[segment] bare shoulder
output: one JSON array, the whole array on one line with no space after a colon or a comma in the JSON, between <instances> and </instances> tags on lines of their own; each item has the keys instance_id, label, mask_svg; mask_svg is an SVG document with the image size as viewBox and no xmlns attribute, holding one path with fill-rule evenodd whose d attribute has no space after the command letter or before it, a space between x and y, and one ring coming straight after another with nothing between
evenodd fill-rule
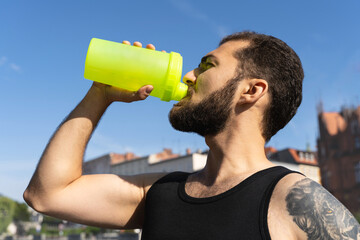
<instances>
[{"instance_id":1,"label":"bare shoulder","mask_svg":"<svg viewBox=\"0 0 360 240\"><path fill-rule=\"evenodd\" d=\"M318 183L299 174L289 174L279 181L274 190L270 203L269 210L281 212L281 220L284 221L294 235L296 239L320 239L360 239L360 228L359 224L352 214L331 194ZM269 229L271 233L271 226L269 223Z\"/></svg>"}]
</instances>

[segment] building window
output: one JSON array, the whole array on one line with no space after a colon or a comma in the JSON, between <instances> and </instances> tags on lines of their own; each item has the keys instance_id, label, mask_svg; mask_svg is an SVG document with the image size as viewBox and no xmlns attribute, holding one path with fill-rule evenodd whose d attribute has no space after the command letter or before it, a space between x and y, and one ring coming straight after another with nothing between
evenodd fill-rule
<instances>
[{"instance_id":1,"label":"building window","mask_svg":"<svg viewBox=\"0 0 360 240\"><path fill-rule=\"evenodd\" d=\"M326 171L325 171L321 180L322 182L323 187L327 188L329 191L330 183L330 179L331 173Z\"/></svg>"},{"instance_id":2,"label":"building window","mask_svg":"<svg viewBox=\"0 0 360 240\"><path fill-rule=\"evenodd\" d=\"M321 156L325 157L326 154L326 150L324 146L321 146L320 150L321 148Z\"/></svg>"},{"instance_id":3,"label":"building window","mask_svg":"<svg viewBox=\"0 0 360 240\"><path fill-rule=\"evenodd\" d=\"M353 134L357 134L359 131L359 125L357 119L354 119L351 123L351 131Z\"/></svg>"},{"instance_id":4,"label":"building window","mask_svg":"<svg viewBox=\"0 0 360 240\"><path fill-rule=\"evenodd\" d=\"M356 163L354 168L355 172L355 179L356 183L360 183L360 162Z\"/></svg>"},{"instance_id":5,"label":"building window","mask_svg":"<svg viewBox=\"0 0 360 240\"><path fill-rule=\"evenodd\" d=\"M355 149L360 149L360 137L355 137Z\"/></svg>"}]
</instances>

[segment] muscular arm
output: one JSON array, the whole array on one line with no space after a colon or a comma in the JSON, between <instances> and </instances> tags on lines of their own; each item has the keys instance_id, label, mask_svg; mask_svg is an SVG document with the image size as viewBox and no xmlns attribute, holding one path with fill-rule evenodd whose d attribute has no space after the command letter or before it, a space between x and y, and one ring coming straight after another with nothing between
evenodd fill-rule
<instances>
[{"instance_id":1,"label":"muscular arm","mask_svg":"<svg viewBox=\"0 0 360 240\"><path fill-rule=\"evenodd\" d=\"M114 101L124 101L128 102L145 99L152 86L145 86L135 93L121 90L100 84L94 83L85 97L70 114L57 130L45 149L34 174L24 194L25 201L36 210L52 216L80 223L104 227L129 228L141 227L143 215L143 204L146 190L160 175L156 174L136 176L121 177L109 174L97 175L88 175L82 176L82 162L86 146L94 129L108 106Z\"/></svg>"},{"instance_id":2,"label":"muscular arm","mask_svg":"<svg viewBox=\"0 0 360 240\"><path fill-rule=\"evenodd\" d=\"M106 109L113 101L129 102L143 100L149 96L153 86L144 86L136 92L131 92L97 83L94 84L84 98L59 127L45 149L34 174L24 194L25 201L36 210L51 216L89 225L112 228L141 228L144 215L144 203L146 192L156 180L160 178L164 173L133 176L118 176L110 174L102 174L82 176L82 162L86 146L92 133ZM151 43L145 47L152 50L156 49ZM134 46L142 47L141 43L135 41ZM130 45L128 41L122 43Z\"/></svg>"},{"instance_id":3,"label":"muscular arm","mask_svg":"<svg viewBox=\"0 0 360 240\"><path fill-rule=\"evenodd\" d=\"M312 240L319 240L342 239L346 240L355 239L360 239L360 228L359 224L352 214L333 196L320 185L310 179L304 178L304 179L297 181L290 189L286 197L286 204L287 210L296 224L302 231L306 233L307 239Z\"/></svg>"}]
</instances>

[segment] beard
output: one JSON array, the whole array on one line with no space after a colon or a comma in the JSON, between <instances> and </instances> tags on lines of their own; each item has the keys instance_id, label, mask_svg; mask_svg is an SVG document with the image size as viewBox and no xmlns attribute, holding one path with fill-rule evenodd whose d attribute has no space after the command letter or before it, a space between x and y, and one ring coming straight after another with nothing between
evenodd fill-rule
<instances>
[{"instance_id":1,"label":"beard","mask_svg":"<svg viewBox=\"0 0 360 240\"><path fill-rule=\"evenodd\" d=\"M231 113L231 108L237 86L240 79L238 76L236 78L230 79L224 87L212 93L199 103L195 103L187 102L177 108L172 108L169 114L169 121L174 129L185 132L194 132L204 137L207 136L215 136L224 130L228 119Z\"/></svg>"}]
</instances>

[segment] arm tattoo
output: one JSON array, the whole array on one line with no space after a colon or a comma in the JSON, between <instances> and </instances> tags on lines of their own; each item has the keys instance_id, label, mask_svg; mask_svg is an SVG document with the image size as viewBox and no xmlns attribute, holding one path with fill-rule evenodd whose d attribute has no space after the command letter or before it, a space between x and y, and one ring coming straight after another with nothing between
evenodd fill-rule
<instances>
[{"instance_id":1,"label":"arm tattoo","mask_svg":"<svg viewBox=\"0 0 360 240\"><path fill-rule=\"evenodd\" d=\"M294 222L306 233L309 240L328 240L332 239L341 240L360 239L360 225L351 213L333 196L320 185L317 183L309 179L303 179L294 184L290 190L286 198L287 210L292 217Z\"/></svg>"}]
</instances>

